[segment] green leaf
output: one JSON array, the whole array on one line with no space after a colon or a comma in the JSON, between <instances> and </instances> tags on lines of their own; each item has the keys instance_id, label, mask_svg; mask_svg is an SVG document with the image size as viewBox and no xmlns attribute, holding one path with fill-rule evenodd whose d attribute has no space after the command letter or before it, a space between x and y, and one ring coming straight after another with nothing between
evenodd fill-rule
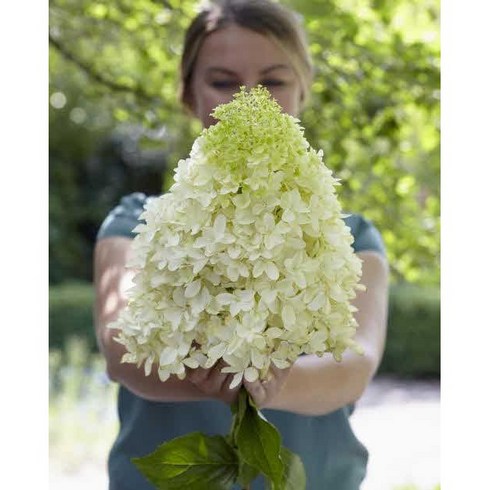
<instances>
[{"instance_id":1,"label":"green leaf","mask_svg":"<svg viewBox=\"0 0 490 490\"><path fill-rule=\"evenodd\" d=\"M304 467L300 457L285 447L281 447L281 458L284 464L284 483L283 490L306 490L306 475Z\"/></svg>"},{"instance_id":2,"label":"green leaf","mask_svg":"<svg viewBox=\"0 0 490 490\"><path fill-rule=\"evenodd\" d=\"M236 437L237 439L237 432L241 424L247 408L248 404L247 398L249 393L243 388L240 391L236 402L230 406L233 414L232 426L229 433L226 437L227 441L235 448L237 447ZM241 458L239 456L239 469L238 482L242 488L247 488L254 479L258 476L259 472L256 468L249 465Z\"/></svg>"},{"instance_id":3,"label":"green leaf","mask_svg":"<svg viewBox=\"0 0 490 490\"><path fill-rule=\"evenodd\" d=\"M237 455L233 448L227 443L224 437L218 436L209 436L196 432L172 440L159 446L152 454L139 458L133 458L132 461L146 478L159 489L178 490L184 489L189 490L226 490L231 489L238 476L238 464Z\"/></svg>"},{"instance_id":4,"label":"green leaf","mask_svg":"<svg viewBox=\"0 0 490 490\"><path fill-rule=\"evenodd\" d=\"M242 392L239 397L237 416L241 419L236 429L236 443L238 450L240 459L259 472L263 473L265 477L269 480L273 490L278 490L283 488L284 464L280 458L281 449L281 441L279 433L275 427L267 421L259 413L256 407L250 402L250 398ZM249 473L246 477L250 477Z\"/></svg>"},{"instance_id":5,"label":"green leaf","mask_svg":"<svg viewBox=\"0 0 490 490\"><path fill-rule=\"evenodd\" d=\"M242 460L240 460L239 465L239 471L238 480L237 480L241 487L248 488L250 484L259 474L257 468L251 466Z\"/></svg>"}]
</instances>

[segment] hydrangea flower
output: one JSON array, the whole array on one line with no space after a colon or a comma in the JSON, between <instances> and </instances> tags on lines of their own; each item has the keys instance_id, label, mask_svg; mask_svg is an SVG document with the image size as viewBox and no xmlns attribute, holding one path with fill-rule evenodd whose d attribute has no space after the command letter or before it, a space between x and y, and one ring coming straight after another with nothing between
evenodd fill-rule
<instances>
[{"instance_id":1,"label":"hydrangea flower","mask_svg":"<svg viewBox=\"0 0 490 490\"><path fill-rule=\"evenodd\" d=\"M338 361L346 348L358 348L353 339L357 325L350 302L360 287L361 261L353 252L351 230L345 225L335 190L339 184L322 160L322 152L311 149L298 120L284 113L265 88L259 87L248 92L242 89L230 103L218 106L212 114L219 122L201 133L194 143L189 158L180 161L175 171L174 183L167 194L148 200L137 227L133 247L134 257L128 265L136 270L127 307L110 327L120 329L116 339L128 349L122 360L144 366L147 376L155 363L162 382L174 374L183 380L187 368L212 367L220 358L227 364L222 372L233 373L232 388L244 379L251 381L264 378L272 364L280 368L287 368L302 354L322 355L330 351Z\"/></svg>"}]
</instances>

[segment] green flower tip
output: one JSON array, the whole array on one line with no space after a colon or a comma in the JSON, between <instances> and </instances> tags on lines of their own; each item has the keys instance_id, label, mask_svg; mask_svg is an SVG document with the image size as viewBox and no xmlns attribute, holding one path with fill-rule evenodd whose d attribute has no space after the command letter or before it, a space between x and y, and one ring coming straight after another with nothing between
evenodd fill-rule
<instances>
[{"instance_id":1,"label":"green flower tip","mask_svg":"<svg viewBox=\"0 0 490 490\"><path fill-rule=\"evenodd\" d=\"M268 162L272 165L274 160L274 169L276 170L287 162L294 167L298 151L306 152L309 145L303 136L303 131L299 124L299 120L283 112L281 107L272 97L268 90L262 86L258 86L248 91L243 86L238 93L234 94L232 101L217 107L211 115L218 120L216 124L203 131L202 149L204 154L223 165L226 161L228 171L233 172L249 165L251 158L257 162L262 161L260 155L269 157Z\"/></svg>"},{"instance_id":2,"label":"green flower tip","mask_svg":"<svg viewBox=\"0 0 490 490\"><path fill-rule=\"evenodd\" d=\"M249 90L248 92L244 86L240 87L240 91L233 96L234 100L226 104L222 104L215 108L212 115L215 119L232 124L248 124L253 121L257 121L257 116L260 115L276 118L281 118L281 106L273 99L269 91L264 87L260 85Z\"/></svg>"}]
</instances>

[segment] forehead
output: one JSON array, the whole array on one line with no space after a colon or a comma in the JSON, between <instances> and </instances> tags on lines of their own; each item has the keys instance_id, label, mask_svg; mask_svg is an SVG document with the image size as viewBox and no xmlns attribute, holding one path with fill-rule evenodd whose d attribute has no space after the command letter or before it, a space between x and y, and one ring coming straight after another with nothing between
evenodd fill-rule
<instances>
[{"instance_id":1,"label":"forehead","mask_svg":"<svg viewBox=\"0 0 490 490\"><path fill-rule=\"evenodd\" d=\"M291 66L286 52L275 42L266 36L251 30L233 24L222 29L217 30L206 37L200 49L196 62L196 70L205 70L209 67L218 65L223 68L238 72L248 69L259 71L271 65L282 65Z\"/></svg>"}]
</instances>

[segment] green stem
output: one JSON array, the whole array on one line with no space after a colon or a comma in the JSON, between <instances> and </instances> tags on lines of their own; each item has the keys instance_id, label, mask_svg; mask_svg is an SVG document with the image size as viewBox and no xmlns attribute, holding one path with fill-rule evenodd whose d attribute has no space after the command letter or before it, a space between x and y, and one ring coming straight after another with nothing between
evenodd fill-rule
<instances>
[{"instance_id":1,"label":"green stem","mask_svg":"<svg viewBox=\"0 0 490 490\"><path fill-rule=\"evenodd\" d=\"M243 408L240 403L241 401L243 405L243 397L248 398L248 393L244 387L241 387L237 400L232 408L233 415L232 422L229 434L230 440L232 446L236 447L236 432L241 422L242 415L244 414L240 412ZM249 490L248 488L244 490Z\"/></svg>"}]
</instances>

